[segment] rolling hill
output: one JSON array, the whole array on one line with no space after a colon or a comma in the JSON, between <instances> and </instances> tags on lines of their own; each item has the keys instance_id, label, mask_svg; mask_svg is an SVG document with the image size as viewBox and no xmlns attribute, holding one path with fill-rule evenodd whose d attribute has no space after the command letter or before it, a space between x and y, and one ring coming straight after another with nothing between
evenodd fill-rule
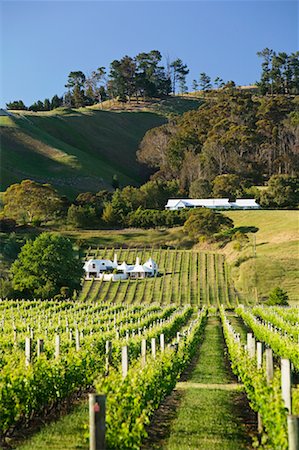
<instances>
[{"instance_id":1,"label":"rolling hill","mask_svg":"<svg viewBox=\"0 0 299 450\"><path fill-rule=\"evenodd\" d=\"M149 175L148 169L136 161L136 151L140 142L148 129L162 125L167 121L167 115L174 112L181 113L199 106L199 100L173 98L165 101L148 104L131 105L129 110L127 105L121 109L107 105L105 110L97 107L74 109L62 108L48 112L15 111L12 115L0 117L1 152L1 190L5 190L10 184L28 178L41 182L51 183L62 193L72 197L83 191L97 191L101 189L111 187L112 175L117 174L121 185L131 184L135 186L146 181Z\"/></svg>"}]
</instances>

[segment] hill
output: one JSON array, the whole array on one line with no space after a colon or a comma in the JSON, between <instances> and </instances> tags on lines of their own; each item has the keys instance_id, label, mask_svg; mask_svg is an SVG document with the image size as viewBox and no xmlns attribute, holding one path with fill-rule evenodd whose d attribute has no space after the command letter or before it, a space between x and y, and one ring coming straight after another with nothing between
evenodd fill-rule
<instances>
[{"instance_id":1,"label":"hill","mask_svg":"<svg viewBox=\"0 0 299 450\"><path fill-rule=\"evenodd\" d=\"M189 109L194 109L200 104L198 100L173 98L165 101L134 105L117 105L104 105L103 109L95 107L76 109L58 109L46 112L15 111L13 115L0 117L0 125L2 156L1 178L2 190L12 183L28 178L41 182L47 182L52 184L62 193L72 197L82 191L97 191L101 189L111 187L111 181L114 174L118 175L121 185L131 184L136 185L143 183L149 177L149 170L136 161L136 151L140 142L147 130L161 125L167 121L167 115L172 112L181 113Z\"/></svg>"},{"instance_id":2,"label":"hill","mask_svg":"<svg viewBox=\"0 0 299 450\"><path fill-rule=\"evenodd\" d=\"M236 211L224 213L233 220L236 227L247 226L254 226L258 228L257 234L249 234L250 243L238 252L234 247L234 242L227 245L224 250L228 260L232 267L231 273L236 287L242 295L251 298L256 296L255 287L257 288L257 293L259 297L266 296L275 287L280 286L288 292L291 301L295 302L299 302L299 291L298 287L299 267L298 259L299 243L298 234L299 216L298 211L274 210L261 210L257 211ZM255 245L256 257L254 257L254 247Z\"/></svg>"}]
</instances>

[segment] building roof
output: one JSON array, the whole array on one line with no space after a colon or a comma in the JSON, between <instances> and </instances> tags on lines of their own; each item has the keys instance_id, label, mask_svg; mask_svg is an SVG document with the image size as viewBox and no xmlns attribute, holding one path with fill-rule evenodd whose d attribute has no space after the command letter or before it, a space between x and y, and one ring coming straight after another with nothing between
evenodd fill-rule
<instances>
[{"instance_id":1,"label":"building roof","mask_svg":"<svg viewBox=\"0 0 299 450\"><path fill-rule=\"evenodd\" d=\"M137 264L138 265L131 266L128 268L128 272L151 272L151 270L147 267L145 265Z\"/></svg>"},{"instance_id":2,"label":"building roof","mask_svg":"<svg viewBox=\"0 0 299 450\"><path fill-rule=\"evenodd\" d=\"M167 203L166 207L175 207L179 205L180 203L186 207L199 206L212 206L217 207L215 206L230 207L229 198L225 198L215 199L211 198L213 199L169 199Z\"/></svg>"},{"instance_id":3,"label":"building roof","mask_svg":"<svg viewBox=\"0 0 299 450\"><path fill-rule=\"evenodd\" d=\"M254 199L238 199L234 202L230 202L228 198L212 198L210 199L169 199L166 205L166 209L167 208L190 207L209 207L211 208L216 207L223 208L244 207L261 207Z\"/></svg>"},{"instance_id":4,"label":"building roof","mask_svg":"<svg viewBox=\"0 0 299 450\"><path fill-rule=\"evenodd\" d=\"M231 203L233 206L248 207L258 207L260 206L256 201L255 199L236 199L236 201Z\"/></svg>"}]
</instances>

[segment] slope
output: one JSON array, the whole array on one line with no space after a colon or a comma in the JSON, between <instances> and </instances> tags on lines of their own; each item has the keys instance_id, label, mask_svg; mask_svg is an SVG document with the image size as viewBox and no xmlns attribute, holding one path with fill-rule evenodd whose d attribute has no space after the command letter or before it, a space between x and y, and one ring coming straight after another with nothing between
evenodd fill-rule
<instances>
[{"instance_id":1,"label":"slope","mask_svg":"<svg viewBox=\"0 0 299 450\"><path fill-rule=\"evenodd\" d=\"M267 296L272 289L279 286L287 291L292 302L299 302L299 296L298 282L299 272L299 211L275 210L261 210L257 211L234 211L226 213L234 222L235 227L246 227L253 226L259 228L255 234L249 234L249 243L239 250L236 249L235 243L231 243L225 247L224 251L230 264L232 265L232 274L236 288L247 298L251 298Z\"/></svg>"},{"instance_id":2,"label":"slope","mask_svg":"<svg viewBox=\"0 0 299 450\"><path fill-rule=\"evenodd\" d=\"M180 114L189 109L196 109L201 101L181 98L170 98L166 100L127 105L119 104L107 105L102 109L98 106L76 109L59 108L53 111L45 112L14 111L13 115L1 115L0 120L1 154L1 191L12 183L28 178L53 184L60 192L71 197L82 191L95 191L111 187L112 175L117 174L121 185L131 184L136 185L141 184L147 180L150 173L148 169L136 161L136 150L145 133L150 129L161 125L167 121L167 116L171 113Z\"/></svg>"},{"instance_id":3,"label":"slope","mask_svg":"<svg viewBox=\"0 0 299 450\"><path fill-rule=\"evenodd\" d=\"M110 185L113 174L117 174L122 184L138 184L144 181L149 173L137 163L135 154L140 141L147 130L160 125L165 122L165 118L157 114L145 112L125 112L115 113L107 111L75 110L63 110L46 113L35 113L23 112L10 117L1 117L1 155L2 163L1 182L4 189L13 182L28 178L51 183L63 193L72 195L85 190L99 190Z\"/></svg>"}]
</instances>

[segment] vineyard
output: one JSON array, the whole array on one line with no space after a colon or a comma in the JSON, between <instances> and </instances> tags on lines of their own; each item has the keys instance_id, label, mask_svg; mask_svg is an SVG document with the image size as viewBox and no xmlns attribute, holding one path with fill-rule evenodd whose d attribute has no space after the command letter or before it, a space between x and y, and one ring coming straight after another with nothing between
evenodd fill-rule
<instances>
[{"instance_id":1,"label":"vineyard","mask_svg":"<svg viewBox=\"0 0 299 450\"><path fill-rule=\"evenodd\" d=\"M139 280L129 280L114 282L105 282L97 280L91 280L85 281L79 299L81 301L95 301L112 303L141 304L159 303L161 305L189 305L194 306L211 305L218 306L222 303L228 307L238 303L237 296L230 279L228 266L223 255L214 253L206 253L184 250L142 249L107 249L103 250L97 249L89 249L85 257L87 259L92 258L113 259L115 252L119 261L124 261L133 264L138 256L143 262L151 256L157 263L159 267L159 275L154 278L150 278Z\"/></svg>"},{"instance_id":2,"label":"vineyard","mask_svg":"<svg viewBox=\"0 0 299 450\"><path fill-rule=\"evenodd\" d=\"M228 266L221 255L175 250L144 250L116 249L118 259L133 263L137 256L144 260L151 256L158 262L160 274L154 278L108 282L96 280L84 282L82 290L77 299L62 301L1 300L0 308L0 448L37 449L132 449L147 448L224 450L256 447L271 450L297 450L296 431L299 413L299 335L298 331L299 311L297 307L287 308L240 304L230 280ZM105 399L104 448L96 445L96 439L104 439L92 427L88 430L88 393L97 392ZM183 394L179 403L174 407L177 411L176 419L172 420L168 433L159 439L154 423L156 414L162 414L159 422L164 420L162 404L182 389ZM29 430L36 419L43 419L59 410L65 402L72 402L73 397L81 399L81 404L52 424L47 424L38 432L24 440L24 430ZM112 259L115 249L89 251L87 257L99 256ZM247 429L245 412L250 404L254 430ZM243 416L236 413L236 405L241 399ZM71 425L74 415L78 423L75 430ZM158 439L154 448L151 439Z\"/></svg>"}]
</instances>

